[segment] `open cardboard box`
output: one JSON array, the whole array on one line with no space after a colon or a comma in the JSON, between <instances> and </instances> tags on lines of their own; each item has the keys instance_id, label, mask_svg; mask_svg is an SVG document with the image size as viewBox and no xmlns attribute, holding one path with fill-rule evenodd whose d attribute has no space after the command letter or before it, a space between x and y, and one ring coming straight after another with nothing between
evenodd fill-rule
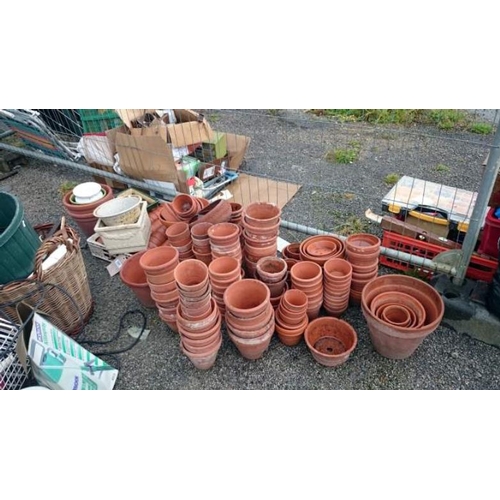
<instances>
[{"instance_id":1,"label":"open cardboard box","mask_svg":"<svg viewBox=\"0 0 500 500\"><path fill-rule=\"evenodd\" d=\"M173 184L177 192L184 193L189 193L188 179L185 173L174 159L173 148L199 143L209 139L214 133L202 115L190 110L174 110L178 120L185 120L173 125L164 122L166 118L154 120L149 127L137 128L132 126L145 110L116 110L129 128L121 128L108 131L107 136L116 148L120 158L120 167L125 174L131 178L169 183ZM237 170L240 166L250 143L250 138L244 136L232 134L226 134L226 138L230 169Z\"/></svg>"}]
</instances>

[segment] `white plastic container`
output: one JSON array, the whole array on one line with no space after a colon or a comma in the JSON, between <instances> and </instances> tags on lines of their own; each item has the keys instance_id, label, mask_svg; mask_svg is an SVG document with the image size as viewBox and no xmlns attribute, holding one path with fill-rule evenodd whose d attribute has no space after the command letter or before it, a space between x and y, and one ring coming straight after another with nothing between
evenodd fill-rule
<instances>
[{"instance_id":1,"label":"white plastic container","mask_svg":"<svg viewBox=\"0 0 500 500\"><path fill-rule=\"evenodd\" d=\"M93 182L88 182L77 185L73 190L74 202L77 204L85 204L92 203L100 199L105 196L105 192L103 192L101 185L97 183Z\"/></svg>"},{"instance_id":2,"label":"white plastic container","mask_svg":"<svg viewBox=\"0 0 500 500\"><path fill-rule=\"evenodd\" d=\"M147 202L142 200L139 219L136 223L116 226L105 226L100 218L94 229L97 234L101 237L102 241L109 253L114 255L132 253L144 250L148 247L151 230L151 222L147 212Z\"/></svg>"}]
</instances>

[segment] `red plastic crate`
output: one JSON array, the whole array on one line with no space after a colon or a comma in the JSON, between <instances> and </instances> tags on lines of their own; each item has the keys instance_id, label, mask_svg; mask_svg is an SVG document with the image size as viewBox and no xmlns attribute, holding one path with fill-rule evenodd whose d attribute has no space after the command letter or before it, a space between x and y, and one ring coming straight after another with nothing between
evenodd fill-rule
<instances>
[{"instance_id":1,"label":"red plastic crate","mask_svg":"<svg viewBox=\"0 0 500 500\"><path fill-rule=\"evenodd\" d=\"M431 260L439 254L448 250L443 247L407 237L384 230L382 242L383 247L413 255ZM473 254L466 276L468 278L487 282L491 282L498 266L498 261L494 259L489 259ZM433 272L400 260L381 255L380 258L380 263L391 268L403 271L415 270L422 276L430 279L433 275Z\"/></svg>"}]
</instances>

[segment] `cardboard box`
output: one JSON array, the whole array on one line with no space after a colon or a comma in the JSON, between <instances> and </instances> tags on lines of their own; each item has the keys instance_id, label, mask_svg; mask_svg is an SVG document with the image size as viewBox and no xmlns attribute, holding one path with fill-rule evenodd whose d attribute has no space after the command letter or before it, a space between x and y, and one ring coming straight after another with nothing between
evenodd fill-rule
<instances>
[{"instance_id":1,"label":"cardboard box","mask_svg":"<svg viewBox=\"0 0 500 500\"><path fill-rule=\"evenodd\" d=\"M53 325L45 315L34 313L32 318L25 326L23 334L19 336L16 351L18 356L26 371L29 359L33 374L38 383L51 389L68 390L112 390L116 382L118 371L85 349L75 341ZM17 307L18 313L22 323L28 319L34 309L21 302Z\"/></svg>"},{"instance_id":2,"label":"cardboard box","mask_svg":"<svg viewBox=\"0 0 500 500\"><path fill-rule=\"evenodd\" d=\"M226 133L226 142L229 159L229 168L232 170L238 170L243 162L245 155L249 147L251 140L249 137L234 134Z\"/></svg>"}]
</instances>

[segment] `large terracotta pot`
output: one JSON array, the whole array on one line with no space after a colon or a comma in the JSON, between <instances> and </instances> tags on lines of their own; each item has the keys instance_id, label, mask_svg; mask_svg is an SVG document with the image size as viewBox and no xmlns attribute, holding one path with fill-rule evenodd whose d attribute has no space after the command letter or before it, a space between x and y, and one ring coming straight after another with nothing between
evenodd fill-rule
<instances>
[{"instance_id":1,"label":"large terracotta pot","mask_svg":"<svg viewBox=\"0 0 500 500\"><path fill-rule=\"evenodd\" d=\"M313 320L306 328L304 336L307 345L313 357L318 363L328 367L335 367L345 363L357 345L357 335L353 327L348 323L340 319L328 317L324 317Z\"/></svg>"},{"instance_id":2,"label":"large terracotta pot","mask_svg":"<svg viewBox=\"0 0 500 500\"><path fill-rule=\"evenodd\" d=\"M362 312L368 324L371 339L376 351L383 356L392 359L405 359L412 355L428 335L434 332L439 325L444 315L444 303L438 292L430 285L413 277L398 275L384 275L376 278L366 285L362 293L361 300ZM425 319L423 325L417 328L404 328L391 325L379 319L372 311L373 299L385 292L402 292L411 296L418 300L425 310Z\"/></svg>"},{"instance_id":3,"label":"large terracotta pot","mask_svg":"<svg viewBox=\"0 0 500 500\"><path fill-rule=\"evenodd\" d=\"M140 264L140 259L145 252L139 252L128 259L124 262L120 270L120 277L123 283L129 287L134 293L142 305L149 308L155 308L155 303L151 296L151 291L147 281L146 275Z\"/></svg>"}]
</instances>

